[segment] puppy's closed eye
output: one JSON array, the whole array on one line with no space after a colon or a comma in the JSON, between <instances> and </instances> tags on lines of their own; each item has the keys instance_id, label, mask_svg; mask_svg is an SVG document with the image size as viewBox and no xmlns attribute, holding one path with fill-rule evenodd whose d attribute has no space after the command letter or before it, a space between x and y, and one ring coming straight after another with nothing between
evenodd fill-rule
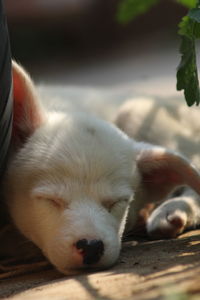
<instances>
[{"instance_id":1,"label":"puppy's closed eye","mask_svg":"<svg viewBox=\"0 0 200 300\"><path fill-rule=\"evenodd\" d=\"M123 197L115 200L111 199L107 199L103 201L103 206L110 212L115 208L123 206L121 207L123 207L128 204L129 198L127 197Z\"/></svg>"},{"instance_id":2,"label":"puppy's closed eye","mask_svg":"<svg viewBox=\"0 0 200 300\"><path fill-rule=\"evenodd\" d=\"M103 206L110 212L113 207L113 206L118 202L110 199L107 199L103 201Z\"/></svg>"},{"instance_id":3,"label":"puppy's closed eye","mask_svg":"<svg viewBox=\"0 0 200 300\"><path fill-rule=\"evenodd\" d=\"M67 206L67 202L66 204L63 199L55 196L39 194L40 195L36 195L35 198L36 199L39 201L45 201L49 203L53 206L59 209L64 209L64 208L66 209L68 205Z\"/></svg>"},{"instance_id":4,"label":"puppy's closed eye","mask_svg":"<svg viewBox=\"0 0 200 300\"><path fill-rule=\"evenodd\" d=\"M67 204L65 203L64 203L63 199L54 197L50 198L49 196L48 198L44 198L44 200L48 201L54 206L57 208L61 209L66 208L67 208Z\"/></svg>"}]
</instances>

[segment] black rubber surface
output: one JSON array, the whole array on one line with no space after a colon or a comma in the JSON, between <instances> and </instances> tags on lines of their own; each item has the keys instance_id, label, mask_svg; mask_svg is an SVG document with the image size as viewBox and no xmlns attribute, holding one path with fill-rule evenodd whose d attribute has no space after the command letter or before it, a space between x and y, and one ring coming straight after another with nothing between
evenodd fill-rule
<instances>
[{"instance_id":1,"label":"black rubber surface","mask_svg":"<svg viewBox=\"0 0 200 300\"><path fill-rule=\"evenodd\" d=\"M12 127L12 95L11 58L10 47L6 18L4 7L2 0L0 0L0 176L2 175L5 167L6 159L10 142Z\"/></svg>"}]
</instances>

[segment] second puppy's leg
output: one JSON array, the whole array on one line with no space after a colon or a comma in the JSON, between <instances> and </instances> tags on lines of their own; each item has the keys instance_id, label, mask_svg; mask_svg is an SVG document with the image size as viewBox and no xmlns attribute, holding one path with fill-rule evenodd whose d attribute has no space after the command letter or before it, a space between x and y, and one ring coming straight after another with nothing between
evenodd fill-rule
<instances>
[{"instance_id":1,"label":"second puppy's leg","mask_svg":"<svg viewBox=\"0 0 200 300\"><path fill-rule=\"evenodd\" d=\"M155 238L171 238L175 237L180 234L185 230L190 228L192 229L199 225L200 225L200 196L189 188L185 188L183 194L178 197L172 198L166 201L159 206L154 210L150 216L147 221L147 232L150 237Z\"/></svg>"}]
</instances>

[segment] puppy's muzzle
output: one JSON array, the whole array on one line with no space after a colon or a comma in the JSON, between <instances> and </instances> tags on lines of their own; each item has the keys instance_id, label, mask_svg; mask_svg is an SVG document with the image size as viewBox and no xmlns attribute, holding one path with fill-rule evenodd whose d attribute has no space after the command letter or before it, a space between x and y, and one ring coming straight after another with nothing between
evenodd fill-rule
<instances>
[{"instance_id":1,"label":"puppy's muzzle","mask_svg":"<svg viewBox=\"0 0 200 300\"><path fill-rule=\"evenodd\" d=\"M88 265L94 264L98 262L102 256L104 252L104 245L102 241L100 240L92 240L82 239L76 242L75 246L80 254L83 256L83 264Z\"/></svg>"}]
</instances>

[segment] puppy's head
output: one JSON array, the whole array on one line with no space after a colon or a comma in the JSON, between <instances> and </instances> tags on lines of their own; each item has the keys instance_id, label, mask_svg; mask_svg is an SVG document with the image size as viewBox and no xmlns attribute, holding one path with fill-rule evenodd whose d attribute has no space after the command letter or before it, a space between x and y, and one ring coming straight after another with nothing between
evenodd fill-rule
<instances>
[{"instance_id":1,"label":"puppy's head","mask_svg":"<svg viewBox=\"0 0 200 300\"><path fill-rule=\"evenodd\" d=\"M121 238L124 228L129 206L141 207L143 201L164 198L176 185L189 184L199 192L200 182L198 173L190 166L188 162L176 154L168 152L164 149L134 142L113 125L81 113L69 114L61 111L53 112L46 112L38 102L34 86L32 82L24 70L14 63L13 68L14 96L14 121L13 140L15 148L15 153L9 164L5 187L5 191L11 215L16 225L23 234L37 245L57 268L64 273L89 267L98 268L104 268L113 264L118 258L121 242Z\"/></svg>"}]
</instances>

